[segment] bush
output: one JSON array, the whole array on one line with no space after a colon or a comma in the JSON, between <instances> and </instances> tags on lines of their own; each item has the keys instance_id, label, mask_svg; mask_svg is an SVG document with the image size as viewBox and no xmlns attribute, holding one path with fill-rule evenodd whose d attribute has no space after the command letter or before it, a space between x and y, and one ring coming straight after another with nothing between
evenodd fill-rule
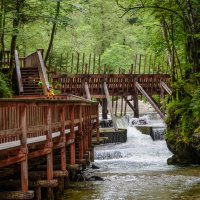
<instances>
[{"instance_id":1,"label":"bush","mask_svg":"<svg viewBox=\"0 0 200 200\"><path fill-rule=\"evenodd\" d=\"M0 95L1 99L3 96L3 98L7 98L12 96L12 92L10 88L9 87L8 82L9 82L7 77L5 77L1 72L0 75Z\"/></svg>"}]
</instances>

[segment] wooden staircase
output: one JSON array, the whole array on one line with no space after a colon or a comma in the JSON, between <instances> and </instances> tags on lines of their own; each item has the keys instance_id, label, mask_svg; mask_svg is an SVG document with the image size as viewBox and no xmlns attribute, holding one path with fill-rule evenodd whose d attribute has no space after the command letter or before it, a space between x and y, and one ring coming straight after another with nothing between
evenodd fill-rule
<instances>
[{"instance_id":1,"label":"wooden staircase","mask_svg":"<svg viewBox=\"0 0 200 200\"><path fill-rule=\"evenodd\" d=\"M24 58L19 58L17 50L15 52L16 78L17 76L18 91L19 95L28 96L48 95L49 88L49 84L45 65L40 51L35 52Z\"/></svg>"},{"instance_id":2,"label":"wooden staircase","mask_svg":"<svg viewBox=\"0 0 200 200\"><path fill-rule=\"evenodd\" d=\"M29 67L25 68L21 68L21 73L23 88L24 90L23 95L43 95L43 90L41 86L39 86L40 79L39 75L38 68L34 67Z\"/></svg>"}]
</instances>

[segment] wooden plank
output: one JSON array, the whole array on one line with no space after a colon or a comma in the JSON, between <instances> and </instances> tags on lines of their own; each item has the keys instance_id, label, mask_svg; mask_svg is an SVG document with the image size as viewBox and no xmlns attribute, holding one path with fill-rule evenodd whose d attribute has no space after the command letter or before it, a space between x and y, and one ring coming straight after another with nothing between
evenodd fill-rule
<instances>
[{"instance_id":1,"label":"wooden plank","mask_svg":"<svg viewBox=\"0 0 200 200\"><path fill-rule=\"evenodd\" d=\"M110 97L106 82L104 82L104 90L108 104L112 119L114 128L116 130L118 130L116 120L112 109L112 105L110 101Z\"/></svg>"}]
</instances>

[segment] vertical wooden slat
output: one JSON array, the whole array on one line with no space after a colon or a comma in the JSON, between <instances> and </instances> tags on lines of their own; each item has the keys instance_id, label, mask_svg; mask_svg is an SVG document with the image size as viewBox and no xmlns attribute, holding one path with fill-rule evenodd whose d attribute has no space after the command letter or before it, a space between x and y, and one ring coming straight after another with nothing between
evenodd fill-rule
<instances>
[{"instance_id":1,"label":"vertical wooden slat","mask_svg":"<svg viewBox=\"0 0 200 200\"><path fill-rule=\"evenodd\" d=\"M28 190L28 160L27 155L28 151L27 146L27 135L26 118L26 107L21 105L19 115L20 115L20 119L21 137L21 155L22 153L25 157L25 160L21 162L21 182L22 192L27 192Z\"/></svg>"},{"instance_id":2,"label":"vertical wooden slat","mask_svg":"<svg viewBox=\"0 0 200 200\"><path fill-rule=\"evenodd\" d=\"M96 56L94 52L93 63L93 75L95 72L95 68Z\"/></svg>"},{"instance_id":3,"label":"vertical wooden slat","mask_svg":"<svg viewBox=\"0 0 200 200\"><path fill-rule=\"evenodd\" d=\"M79 72L79 53L77 51L77 64L76 69L77 67L76 71L76 74L80 73Z\"/></svg>"}]
</instances>

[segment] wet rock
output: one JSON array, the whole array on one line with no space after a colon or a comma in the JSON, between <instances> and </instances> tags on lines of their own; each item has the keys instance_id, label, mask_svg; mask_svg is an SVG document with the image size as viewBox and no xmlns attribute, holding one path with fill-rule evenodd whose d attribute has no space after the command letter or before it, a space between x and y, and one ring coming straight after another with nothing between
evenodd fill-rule
<instances>
[{"instance_id":1,"label":"wet rock","mask_svg":"<svg viewBox=\"0 0 200 200\"><path fill-rule=\"evenodd\" d=\"M86 179L88 181L104 181L104 179L98 176L94 175L95 176L92 176Z\"/></svg>"},{"instance_id":2,"label":"wet rock","mask_svg":"<svg viewBox=\"0 0 200 200\"><path fill-rule=\"evenodd\" d=\"M98 165L92 164L92 169L100 169L100 167L96 166Z\"/></svg>"},{"instance_id":3,"label":"wet rock","mask_svg":"<svg viewBox=\"0 0 200 200\"><path fill-rule=\"evenodd\" d=\"M187 165L194 164L194 160L193 159L189 159L188 157L188 159L184 159L177 156L178 155L173 155L172 157L168 158L167 163L169 165Z\"/></svg>"}]
</instances>

